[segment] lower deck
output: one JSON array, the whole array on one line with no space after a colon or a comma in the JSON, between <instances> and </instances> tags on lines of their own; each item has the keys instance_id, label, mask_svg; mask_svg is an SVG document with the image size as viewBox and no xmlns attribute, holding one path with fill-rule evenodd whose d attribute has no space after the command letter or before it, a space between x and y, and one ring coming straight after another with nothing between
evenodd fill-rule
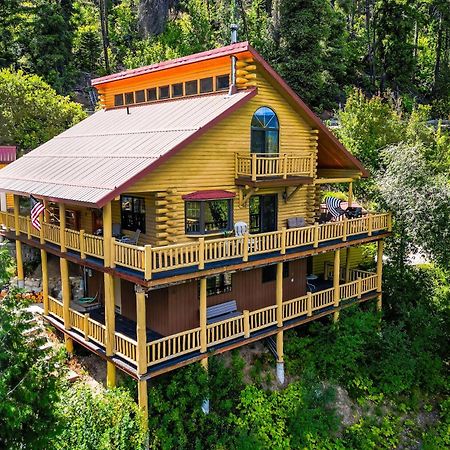
<instances>
[{"instance_id":1,"label":"lower deck","mask_svg":"<svg viewBox=\"0 0 450 450\"><path fill-rule=\"evenodd\" d=\"M235 273L232 288L226 292L212 294L210 286L207 307L222 304L233 299L236 303L237 313L232 317L207 323L205 332L206 350L202 352L202 343L199 304L199 287L197 281L150 291L146 300L146 324L145 373L138 373L138 348L135 298L131 295L122 295L133 286L121 286L122 296L120 305L116 305L115 323L114 356L106 356L106 343L107 335L104 306L100 303L93 307L87 307L83 311L72 302L70 309L70 323L64 327L63 302L49 297L47 320L75 341L113 363L121 369L136 378L149 378L201 359L212 353L223 352L272 335L284 329L292 328L333 313L354 303L368 300L379 296L379 274L357 270L341 271L338 289L332 281L333 272L327 271L323 277L310 282L306 276L306 260L298 260L283 271L282 302L277 304L276 282L267 268ZM263 279L263 269L266 273Z\"/></svg>"}]
</instances>

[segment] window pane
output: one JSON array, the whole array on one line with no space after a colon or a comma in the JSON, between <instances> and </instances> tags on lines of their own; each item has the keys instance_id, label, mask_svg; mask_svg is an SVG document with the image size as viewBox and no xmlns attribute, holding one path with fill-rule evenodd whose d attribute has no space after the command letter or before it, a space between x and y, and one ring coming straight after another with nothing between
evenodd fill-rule
<instances>
[{"instance_id":1,"label":"window pane","mask_svg":"<svg viewBox=\"0 0 450 450\"><path fill-rule=\"evenodd\" d=\"M147 89L147 101L152 101L157 100L157 89L155 88L149 88L151 89Z\"/></svg>"},{"instance_id":2,"label":"window pane","mask_svg":"<svg viewBox=\"0 0 450 450\"><path fill-rule=\"evenodd\" d=\"M213 78L211 77L209 78L205 78L200 80L200 92L203 93L212 92L213 90Z\"/></svg>"},{"instance_id":3,"label":"window pane","mask_svg":"<svg viewBox=\"0 0 450 450\"><path fill-rule=\"evenodd\" d=\"M186 233L200 233L200 226L201 202L186 202L185 206L186 214L186 221L185 225Z\"/></svg>"},{"instance_id":4,"label":"window pane","mask_svg":"<svg viewBox=\"0 0 450 450\"><path fill-rule=\"evenodd\" d=\"M221 294L233 291L232 290L232 279L230 273L226 273L224 274L220 274L207 278L207 294L208 296Z\"/></svg>"},{"instance_id":5,"label":"window pane","mask_svg":"<svg viewBox=\"0 0 450 450\"><path fill-rule=\"evenodd\" d=\"M169 98L169 86L164 86L159 88L159 99L164 99Z\"/></svg>"},{"instance_id":6,"label":"window pane","mask_svg":"<svg viewBox=\"0 0 450 450\"><path fill-rule=\"evenodd\" d=\"M265 131L263 130L258 130L252 129L251 132L251 152L254 153L265 153Z\"/></svg>"},{"instance_id":7,"label":"window pane","mask_svg":"<svg viewBox=\"0 0 450 450\"><path fill-rule=\"evenodd\" d=\"M198 84L197 80L193 80L185 83L185 95L194 95L198 94Z\"/></svg>"},{"instance_id":8,"label":"window pane","mask_svg":"<svg viewBox=\"0 0 450 450\"><path fill-rule=\"evenodd\" d=\"M179 97L183 95L183 85L182 83L178 83L173 85L172 86L172 97Z\"/></svg>"},{"instance_id":9,"label":"window pane","mask_svg":"<svg viewBox=\"0 0 450 450\"><path fill-rule=\"evenodd\" d=\"M145 234L146 228L145 199L137 197L131 196L121 196L121 220L122 228L131 231L142 230L140 231Z\"/></svg>"},{"instance_id":10,"label":"window pane","mask_svg":"<svg viewBox=\"0 0 450 450\"><path fill-rule=\"evenodd\" d=\"M125 93L125 102L127 105L135 103L134 102L134 93L132 92L128 93Z\"/></svg>"},{"instance_id":11,"label":"window pane","mask_svg":"<svg viewBox=\"0 0 450 450\"><path fill-rule=\"evenodd\" d=\"M278 153L278 131L266 131L265 135L266 143L266 149L267 153Z\"/></svg>"},{"instance_id":12,"label":"window pane","mask_svg":"<svg viewBox=\"0 0 450 450\"><path fill-rule=\"evenodd\" d=\"M145 102L145 92L144 90L140 90L135 92L135 102L137 103L141 103Z\"/></svg>"},{"instance_id":13,"label":"window pane","mask_svg":"<svg viewBox=\"0 0 450 450\"><path fill-rule=\"evenodd\" d=\"M216 79L216 90L224 90L228 89L229 85L229 75L227 74L225 75L217 76Z\"/></svg>"},{"instance_id":14,"label":"window pane","mask_svg":"<svg viewBox=\"0 0 450 450\"><path fill-rule=\"evenodd\" d=\"M124 102L123 94L118 94L114 96L114 105L117 106L121 106L125 103Z\"/></svg>"},{"instance_id":15,"label":"window pane","mask_svg":"<svg viewBox=\"0 0 450 450\"><path fill-rule=\"evenodd\" d=\"M225 230L229 228L229 215L230 213L229 208L230 200L217 200L205 202L205 232L214 231Z\"/></svg>"}]
</instances>

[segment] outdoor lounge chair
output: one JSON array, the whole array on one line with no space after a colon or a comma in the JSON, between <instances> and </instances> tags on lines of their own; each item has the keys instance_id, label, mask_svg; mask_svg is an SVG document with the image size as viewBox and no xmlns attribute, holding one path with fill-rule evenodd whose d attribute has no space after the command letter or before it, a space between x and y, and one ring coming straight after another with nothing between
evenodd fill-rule
<instances>
[{"instance_id":1,"label":"outdoor lounge chair","mask_svg":"<svg viewBox=\"0 0 450 450\"><path fill-rule=\"evenodd\" d=\"M98 291L94 297L82 297L76 300L77 303L84 305L88 305L96 302L99 294Z\"/></svg>"},{"instance_id":2,"label":"outdoor lounge chair","mask_svg":"<svg viewBox=\"0 0 450 450\"><path fill-rule=\"evenodd\" d=\"M333 197L329 196L325 198L325 203L328 211L331 215L333 220L338 220L341 216L345 215L345 212L341 207L342 200L339 199L335 197Z\"/></svg>"},{"instance_id":3,"label":"outdoor lounge chair","mask_svg":"<svg viewBox=\"0 0 450 450\"><path fill-rule=\"evenodd\" d=\"M137 245L141 232L140 228L139 230L138 228L133 235L134 236L126 236L120 239L119 242L128 244L133 245Z\"/></svg>"}]
</instances>

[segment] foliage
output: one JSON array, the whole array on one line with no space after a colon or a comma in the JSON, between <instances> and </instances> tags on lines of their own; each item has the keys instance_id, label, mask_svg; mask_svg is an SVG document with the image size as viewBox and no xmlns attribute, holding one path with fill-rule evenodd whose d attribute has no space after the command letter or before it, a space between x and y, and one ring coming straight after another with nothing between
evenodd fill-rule
<instances>
[{"instance_id":1,"label":"foliage","mask_svg":"<svg viewBox=\"0 0 450 450\"><path fill-rule=\"evenodd\" d=\"M11 450L18 449L48 449L48 440L58 433L60 423L57 413L56 405L58 401L60 378L59 358L50 353L39 348L43 344L43 340L36 335L29 332L36 325L29 322L32 316L26 309L28 303L16 295L17 291L13 290L0 301L0 447Z\"/></svg>"},{"instance_id":2,"label":"foliage","mask_svg":"<svg viewBox=\"0 0 450 450\"><path fill-rule=\"evenodd\" d=\"M13 264L13 260L6 245L1 245L0 248L0 287L7 283L11 277L11 268Z\"/></svg>"},{"instance_id":3,"label":"foliage","mask_svg":"<svg viewBox=\"0 0 450 450\"><path fill-rule=\"evenodd\" d=\"M15 72L5 69L0 71L0 143L5 144L15 144L24 152L35 148L84 118L85 114L79 104L72 102L66 97L61 96L38 76L26 74L22 71Z\"/></svg>"},{"instance_id":4,"label":"foliage","mask_svg":"<svg viewBox=\"0 0 450 450\"><path fill-rule=\"evenodd\" d=\"M136 450L143 449L146 435L141 413L135 402L126 391L119 389L108 390L104 393L93 394L88 387L81 385L68 389L62 396L59 411L64 427L61 433L54 441L55 450L107 450L111 449L122 450Z\"/></svg>"},{"instance_id":5,"label":"foliage","mask_svg":"<svg viewBox=\"0 0 450 450\"><path fill-rule=\"evenodd\" d=\"M423 440L423 450L442 450L450 448L450 398L446 398L440 406L440 420L438 424L430 430L424 433Z\"/></svg>"}]
</instances>

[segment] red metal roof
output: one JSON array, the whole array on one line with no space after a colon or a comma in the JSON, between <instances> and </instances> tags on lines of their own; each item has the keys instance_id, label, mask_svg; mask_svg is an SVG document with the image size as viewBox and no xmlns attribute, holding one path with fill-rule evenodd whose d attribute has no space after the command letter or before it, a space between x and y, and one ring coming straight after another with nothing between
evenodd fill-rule
<instances>
[{"instance_id":1,"label":"red metal roof","mask_svg":"<svg viewBox=\"0 0 450 450\"><path fill-rule=\"evenodd\" d=\"M92 80L91 85L96 86L105 83L124 79L137 76L159 71L194 63L248 51L249 47L248 42L240 42L234 44L178 58L134 69L127 70L117 73L97 78Z\"/></svg>"},{"instance_id":2,"label":"red metal roof","mask_svg":"<svg viewBox=\"0 0 450 450\"><path fill-rule=\"evenodd\" d=\"M0 146L0 163L5 164L7 164L16 160L16 147L14 146Z\"/></svg>"},{"instance_id":3,"label":"red metal roof","mask_svg":"<svg viewBox=\"0 0 450 450\"><path fill-rule=\"evenodd\" d=\"M56 201L63 201L101 207L195 139L222 119L248 101L256 94L256 90L238 92L230 97L224 93L186 98L131 107L128 114L126 108L101 110L0 170L0 190L22 194L30 194Z\"/></svg>"},{"instance_id":4,"label":"red metal roof","mask_svg":"<svg viewBox=\"0 0 450 450\"><path fill-rule=\"evenodd\" d=\"M232 192L224 190L204 190L202 191L198 191L184 195L182 196L183 200L189 200L191 201L198 200L196 201L205 200L230 199L235 197L236 194Z\"/></svg>"}]
</instances>

